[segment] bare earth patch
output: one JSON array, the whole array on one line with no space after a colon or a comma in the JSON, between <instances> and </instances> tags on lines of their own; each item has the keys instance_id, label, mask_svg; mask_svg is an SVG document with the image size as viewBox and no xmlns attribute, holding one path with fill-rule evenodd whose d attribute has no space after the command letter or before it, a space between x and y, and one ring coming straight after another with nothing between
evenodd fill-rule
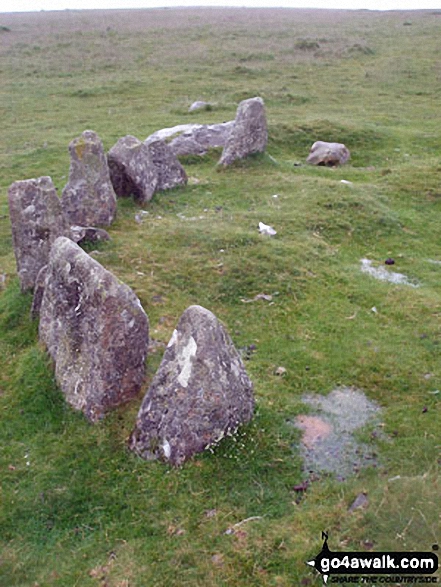
<instances>
[{"instance_id":1,"label":"bare earth patch","mask_svg":"<svg viewBox=\"0 0 441 587\"><path fill-rule=\"evenodd\" d=\"M300 449L305 471L311 474L332 473L342 479L356 472L362 467L371 466L376 466L377 462L373 448L355 438L354 433L369 423L378 423L379 406L367 398L361 390L348 387L334 389L328 396L312 395L304 396L303 402L315 410L317 414L311 415L298 415L294 425L303 431Z\"/></svg>"}]
</instances>

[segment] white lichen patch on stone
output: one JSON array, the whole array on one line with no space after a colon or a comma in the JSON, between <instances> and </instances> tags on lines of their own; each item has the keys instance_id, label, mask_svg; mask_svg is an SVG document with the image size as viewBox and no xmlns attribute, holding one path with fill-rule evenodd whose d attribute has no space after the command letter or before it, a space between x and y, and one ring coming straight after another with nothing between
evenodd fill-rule
<instances>
[{"instance_id":1,"label":"white lichen patch on stone","mask_svg":"<svg viewBox=\"0 0 441 587\"><path fill-rule=\"evenodd\" d=\"M167 348L171 347L172 346L176 343L178 335L176 328L173 332L172 336L167 346Z\"/></svg>"},{"instance_id":2,"label":"white lichen patch on stone","mask_svg":"<svg viewBox=\"0 0 441 587\"><path fill-rule=\"evenodd\" d=\"M418 284L412 283L407 276L403 274L395 272L389 271L383 267L374 267L371 260L364 258L361 261L361 271L379 280L389 282L398 285L406 285L412 287L418 287Z\"/></svg>"},{"instance_id":3,"label":"white lichen patch on stone","mask_svg":"<svg viewBox=\"0 0 441 587\"><path fill-rule=\"evenodd\" d=\"M169 459L171 455L171 447L169 442L165 439L164 440L162 447L163 452L166 459Z\"/></svg>"},{"instance_id":4,"label":"white lichen patch on stone","mask_svg":"<svg viewBox=\"0 0 441 587\"><path fill-rule=\"evenodd\" d=\"M192 359L196 354L197 348L197 344L194 338L190 336L186 346L182 348L181 354L178 360L180 365L181 371L178 377L178 381L182 387L187 388L189 380L191 376L192 366Z\"/></svg>"}]
</instances>

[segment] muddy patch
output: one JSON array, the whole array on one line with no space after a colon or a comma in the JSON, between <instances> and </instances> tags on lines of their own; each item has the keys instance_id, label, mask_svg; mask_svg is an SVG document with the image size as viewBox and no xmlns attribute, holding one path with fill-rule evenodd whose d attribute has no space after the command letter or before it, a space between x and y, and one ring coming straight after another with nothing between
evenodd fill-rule
<instances>
[{"instance_id":1,"label":"muddy patch","mask_svg":"<svg viewBox=\"0 0 441 587\"><path fill-rule=\"evenodd\" d=\"M370 446L357 440L355 433L367 425L379 426L380 407L368 399L361 390L349 387L342 387L334 390L328 396L314 395L307 395L303 397L303 402L312 409L313 413L298 416L293 424L303 432L300 447L301 455L304 461L304 471L311 475L319 475L325 473L335 474L337 478L343 479L365 467L378 465L374 449Z\"/></svg>"},{"instance_id":2,"label":"muddy patch","mask_svg":"<svg viewBox=\"0 0 441 587\"><path fill-rule=\"evenodd\" d=\"M418 287L418 284L411 282L408 277L403 274L387 270L385 267L375 267L371 260L365 258L361 260L361 271L366 274L367 274L376 279L394 284L400 285L406 285L412 287Z\"/></svg>"}]
</instances>

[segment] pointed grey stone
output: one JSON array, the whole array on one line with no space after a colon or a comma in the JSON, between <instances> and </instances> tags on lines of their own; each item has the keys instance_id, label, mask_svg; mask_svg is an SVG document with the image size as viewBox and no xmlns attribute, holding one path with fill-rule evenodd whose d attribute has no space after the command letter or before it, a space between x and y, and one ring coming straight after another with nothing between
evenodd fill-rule
<instances>
[{"instance_id":1,"label":"pointed grey stone","mask_svg":"<svg viewBox=\"0 0 441 587\"><path fill-rule=\"evenodd\" d=\"M70 230L67 222L63 214L60 200L50 177L45 176L37 179L32 179L14 182L9 188L8 197L13 242L18 274L22 291L33 289L38 274L41 268L48 263L50 249L53 242L60 236L70 236Z\"/></svg>"},{"instance_id":2,"label":"pointed grey stone","mask_svg":"<svg viewBox=\"0 0 441 587\"><path fill-rule=\"evenodd\" d=\"M171 149L164 140L157 140L146 143L153 164L156 168L158 177L157 190L167 190L181 185L185 185L188 181L187 174Z\"/></svg>"},{"instance_id":3,"label":"pointed grey stone","mask_svg":"<svg viewBox=\"0 0 441 587\"><path fill-rule=\"evenodd\" d=\"M316 141L312 146L306 162L311 165L330 166L337 166L346 163L350 157L350 152L344 144L336 143L332 143L321 141Z\"/></svg>"},{"instance_id":4,"label":"pointed grey stone","mask_svg":"<svg viewBox=\"0 0 441 587\"><path fill-rule=\"evenodd\" d=\"M84 226L109 225L113 222L116 212L116 196L111 183L106 159L102 143L95 131L87 130L69 144L70 162L69 178L62 194L62 203L64 211L70 223Z\"/></svg>"},{"instance_id":5,"label":"pointed grey stone","mask_svg":"<svg viewBox=\"0 0 441 587\"><path fill-rule=\"evenodd\" d=\"M110 149L107 156L111 180L115 191L118 197L128 197L133 196L136 201L140 203L145 203L151 200L158 186L158 175L157 170L154 164L148 147L134 136L129 135L119 139L115 145Z\"/></svg>"},{"instance_id":6,"label":"pointed grey stone","mask_svg":"<svg viewBox=\"0 0 441 587\"><path fill-rule=\"evenodd\" d=\"M138 299L132 290L81 249L77 244L66 238L59 238L54 243L51 250L40 314L39 336L54 361L56 379L68 402L76 409L80 410L93 422L103 417L107 411L129 400L139 392L145 376L145 362L148 345L148 319Z\"/></svg>"},{"instance_id":7,"label":"pointed grey stone","mask_svg":"<svg viewBox=\"0 0 441 587\"><path fill-rule=\"evenodd\" d=\"M142 403L129 443L130 449L146 460L158 458L168 461L174 465L179 465L195 454L218 442L226 435L235 431L240 424L247 422L252 418L254 407L253 387L238 353L225 329L211 312L199 306L191 306L183 313L168 345L158 371Z\"/></svg>"},{"instance_id":8,"label":"pointed grey stone","mask_svg":"<svg viewBox=\"0 0 441 587\"><path fill-rule=\"evenodd\" d=\"M241 102L238 107L234 125L227 139L219 164L225 166L229 165L238 159L242 159L248 156L248 155L265 151L268 139L267 125L263 99L259 97L255 97Z\"/></svg>"}]
</instances>

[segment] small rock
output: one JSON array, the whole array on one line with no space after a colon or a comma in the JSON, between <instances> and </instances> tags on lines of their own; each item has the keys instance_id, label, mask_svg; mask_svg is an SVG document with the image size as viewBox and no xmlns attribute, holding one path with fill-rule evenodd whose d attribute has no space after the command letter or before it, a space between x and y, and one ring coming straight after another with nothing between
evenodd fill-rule
<instances>
[{"instance_id":1,"label":"small rock","mask_svg":"<svg viewBox=\"0 0 441 587\"><path fill-rule=\"evenodd\" d=\"M188 112L193 112L199 110L207 110L211 109L211 104L207 102L203 101L194 101L189 108Z\"/></svg>"},{"instance_id":2,"label":"small rock","mask_svg":"<svg viewBox=\"0 0 441 587\"><path fill-rule=\"evenodd\" d=\"M287 372L286 368L280 366L275 369L274 374L277 376L283 377Z\"/></svg>"},{"instance_id":3,"label":"small rock","mask_svg":"<svg viewBox=\"0 0 441 587\"><path fill-rule=\"evenodd\" d=\"M330 143L322 141L316 141L312 146L308 157L306 161L308 164L324 166L337 166L346 163L350 157L350 153L344 144L336 143Z\"/></svg>"},{"instance_id":4,"label":"small rock","mask_svg":"<svg viewBox=\"0 0 441 587\"><path fill-rule=\"evenodd\" d=\"M360 492L357 496L349 508L348 512L352 512L357 509L364 508L368 506L369 502L367 495L368 494L364 492Z\"/></svg>"},{"instance_id":5,"label":"small rock","mask_svg":"<svg viewBox=\"0 0 441 587\"><path fill-rule=\"evenodd\" d=\"M394 265L395 263L394 259L390 258L388 258L385 260L385 264L388 265Z\"/></svg>"}]
</instances>

